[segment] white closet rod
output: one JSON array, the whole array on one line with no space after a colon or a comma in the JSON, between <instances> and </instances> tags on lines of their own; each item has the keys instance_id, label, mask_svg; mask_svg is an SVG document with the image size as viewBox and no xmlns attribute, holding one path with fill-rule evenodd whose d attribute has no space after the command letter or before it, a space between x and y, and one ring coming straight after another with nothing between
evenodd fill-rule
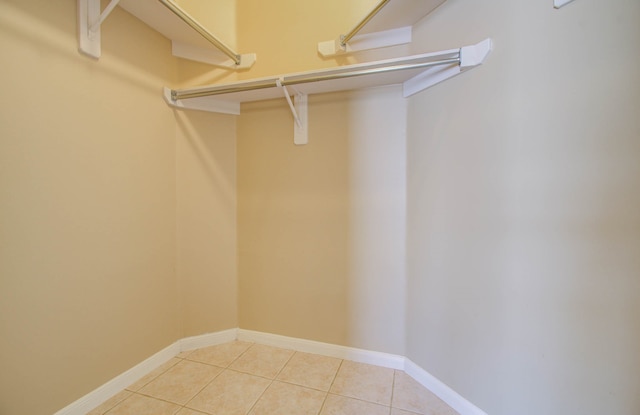
<instances>
[{"instance_id":1,"label":"white closet rod","mask_svg":"<svg viewBox=\"0 0 640 415\"><path fill-rule=\"evenodd\" d=\"M171 0L159 0L161 3L192 28L222 52L233 60L237 66L241 64L241 55L235 52L212 34L192 17Z\"/></svg>"},{"instance_id":2,"label":"white closet rod","mask_svg":"<svg viewBox=\"0 0 640 415\"><path fill-rule=\"evenodd\" d=\"M388 4L390 0L382 0L362 21L351 30L348 34L340 36L340 46L345 47L348 42L373 18L382 8Z\"/></svg>"},{"instance_id":3,"label":"white closet rod","mask_svg":"<svg viewBox=\"0 0 640 415\"><path fill-rule=\"evenodd\" d=\"M276 87L281 85L283 86L325 81L390 72L446 65L462 63L459 52L455 57L441 60L418 63L403 64L374 68L364 69L320 75L299 76L276 78L253 82L242 85L225 85L208 87L197 90L182 91L176 90L171 90L171 99L175 101L185 99L249 91Z\"/></svg>"}]
</instances>

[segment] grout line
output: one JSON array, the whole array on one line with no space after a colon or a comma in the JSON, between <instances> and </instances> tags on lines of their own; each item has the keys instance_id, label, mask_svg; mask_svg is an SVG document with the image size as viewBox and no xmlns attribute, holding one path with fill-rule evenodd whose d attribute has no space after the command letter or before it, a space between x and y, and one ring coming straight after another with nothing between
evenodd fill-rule
<instances>
[{"instance_id":1,"label":"grout line","mask_svg":"<svg viewBox=\"0 0 640 415\"><path fill-rule=\"evenodd\" d=\"M214 377L201 388L200 388L196 394L188 400L185 404L180 407L183 409L187 409L201 413L209 415L205 412L198 411L187 406L190 402L194 400L202 391L210 385L220 376L226 371L229 370L229 366L247 352L255 343L250 343L252 344L248 347L228 364L224 367L213 364L212 363L189 359L189 356L197 350L203 349L204 347L191 350L189 354L182 359L194 363L203 364L212 367L214 367L221 370ZM225 344L232 342L222 343Z\"/></svg>"},{"instance_id":2,"label":"grout line","mask_svg":"<svg viewBox=\"0 0 640 415\"><path fill-rule=\"evenodd\" d=\"M286 349L278 348L284 350L289 350L293 352L291 355L276 374L273 379L266 378L262 376L256 375L249 373L244 373L248 375L256 376L270 380L269 384L247 412L246 413L247 415L251 413L251 412L262 398L265 394L267 390L271 387L276 380L279 375L283 370L286 365L288 364L295 354L296 352L290 349ZM244 372L239 372L242 373Z\"/></svg>"},{"instance_id":3,"label":"grout line","mask_svg":"<svg viewBox=\"0 0 640 415\"><path fill-rule=\"evenodd\" d=\"M336 371L330 384L326 395L320 410L319 415L323 411L327 401L329 395L334 384L338 374L343 365L344 359L340 359L340 363Z\"/></svg>"},{"instance_id":4,"label":"grout line","mask_svg":"<svg viewBox=\"0 0 640 415\"><path fill-rule=\"evenodd\" d=\"M193 408L188 408L185 406L184 406L175 414L179 414L183 409L186 409L194 413L204 415L212 415L212 414L198 410L192 409Z\"/></svg>"},{"instance_id":5,"label":"grout line","mask_svg":"<svg viewBox=\"0 0 640 415\"><path fill-rule=\"evenodd\" d=\"M289 385L298 387L314 391L325 393L329 393L329 391L310 386L297 383L290 381L279 379L274 379L274 382L275 381Z\"/></svg>"},{"instance_id":6,"label":"grout line","mask_svg":"<svg viewBox=\"0 0 640 415\"><path fill-rule=\"evenodd\" d=\"M277 372L273 378L263 376L245 372L236 369L232 369L231 365L247 354L250 349L258 344L254 342L245 342L251 344L236 357L225 367L220 366L205 362L189 359L189 356L180 357L176 356L173 358L179 360L175 364L171 365L147 382L136 391L124 388L122 392L128 392L129 396L117 403L112 407L105 411L102 415L106 415L125 401L136 395L179 406L178 412L184 409L192 410L187 405L206 388L226 371L231 371L242 374L261 378L269 381L269 383L263 391L253 403L244 415L250 414L253 411L275 381L325 393L324 398L318 412L314 415L320 415L325 409L329 395L337 396L379 406L387 407L390 415L394 408L393 404L397 385L399 369L393 369L391 396L390 404L386 405L356 397L345 395L339 393L331 392L339 374L344 366L345 359L341 359L327 390L323 390L303 385L299 385L290 381L280 380L278 378L297 353L303 353L292 349L277 347L276 348L292 352L291 354ZM142 392L142 389L162 376L179 364L185 362L189 362L203 364L220 370L212 379L203 386L189 399L183 404L179 404L165 399L152 396ZM193 411L206 415L212 415L206 412L202 412L194 409ZM419 415L419 414L409 411L407 412L413 415ZM190 355L198 349L193 349L189 355ZM310 353L319 356L323 356L314 353Z\"/></svg>"},{"instance_id":7,"label":"grout line","mask_svg":"<svg viewBox=\"0 0 640 415\"><path fill-rule=\"evenodd\" d=\"M118 401L114 404L110 406L105 410L100 411L100 415L106 415L109 411L113 410L116 406L118 406L123 402L132 396L134 392L124 389L123 390L119 392L111 398L111 399L117 395L118 394L126 392L128 395L124 398ZM88 412L90 412L95 411L98 407L103 405L108 401L106 401L102 404L97 406Z\"/></svg>"},{"instance_id":8,"label":"grout line","mask_svg":"<svg viewBox=\"0 0 640 415\"><path fill-rule=\"evenodd\" d=\"M224 368L220 368L219 366L211 365L209 365L222 370L218 373L208 382L195 394L189 399L187 401L182 407L183 408L187 408L187 405L206 388L218 378L225 370Z\"/></svg>"},{"instance_id":9,"label":"grout line","mask_svg":"<svg viewBox=\"0 0 640 415\"><path fill-rule=\"evenodd\" d=\"M244 342L246 343L250 343L250 346L245 349L245 350L229 363L226 367L226 369L229 369L233 363L234 363L247 353L250 349L256 345L258 343L252 342Z\"/></svg>"},{"instance_id":10,"label":"grout line","mask_svg":"<svg viewBox=\"0 0 640 415\"><path fill-rule=\"evenodd\" d=\"M395 393L396 381L397 370L394 370L393 375L392 388L391 393L391 397L389 407L389 411L390 415L392 411Z\"/></svg>"},{"instance_id":11,"label":"grout line","mask_svg":"<svg viewBox=\"0 0 640 415\"><path fill-rule=\"evenodd\" d=\"M247 375L253 377L255 377L271 381L276 380L271 378L260 375L250 373L241 371L241 370L230 368L226 368L228 369L224 369L224 371L232 371L238 374Z\"/></svg>"},{"instance_id":12,"label":"grout line","mask_svg":"<svg viewBox=\"0 0 640 415\"><path fill-rule=\"evenodd\" d=\"M337 369L329 388L328 392L330 392L341 369L343 365L344 361L344 359L340 359L340 364Z\"/></svg>"},{"instance_id":13,"label":"grout line","mask_svg":"<svg viewBox=\"0 0 640 415\"><path fill-rule=\"evenodd\" d=\"M131 395L137 395L151 399L171 404L180 407L181 409L184 408L184 405L171 401L170 401L166 399L160 398L146 394L137 392L135 392Z\"/></svg>"},{"instance_id":14,"label":"grout line","mask_svg":"<svg viewBox=\"0 0 640 415\"><path fill-rule=\"evenodd\" d=\"M285 368L293 358L297 352L293 350L289 349L282 349L285 350L289 350L293 352L284 364L280 369L276 375L273 380L277 380L279 376Z\"/></svg>"},{"instance_id":15,"label":"grout line","mask_svg":"<svg viewBox=\"0 0 640 415\"><path fill-rule=\"evenodd\" d=\"M246 413L246 415L250 414L253 410L257 404L262 398L265 394L268 389L270 388L274 381L275 380L271 380L271 381L269 384L256 400L249 409Z\"/></svg>"},{"instance_id":16,"label":"grout line","mask_svg":"<svg viewBox=\"0 0 640 415\"><path fill-rule=\"evenodd\" d=\"M378 406L387 407L391 409L390 405L380 404L382 403L375 402L360 398L352 396L339 394L337 393L329 393L329 395L332 395L354 400L361 402ZM402 409L400 408L395 408L398 409Z\"/></svg>"},{"instance_id":17,"label":"grout line","mask_svg":"<svg viewBox=\"0 0 640 415\"><path fill-rule=\"evenodd\" d=\"M139 379L126 387L122 390L124 390L135 393L141 390L157 379L161 376L163 375L175 366L181 362L176 362L168 367L160 373L152 378L148 381L142 385L136 390L134 390L128 388L137 383L141 380L146 376L149 376L147 375L143 376ZM174 357L165 362L164 364L168 363L169 362L174 359L176 358Z\"/></svg>"}]
</instances>

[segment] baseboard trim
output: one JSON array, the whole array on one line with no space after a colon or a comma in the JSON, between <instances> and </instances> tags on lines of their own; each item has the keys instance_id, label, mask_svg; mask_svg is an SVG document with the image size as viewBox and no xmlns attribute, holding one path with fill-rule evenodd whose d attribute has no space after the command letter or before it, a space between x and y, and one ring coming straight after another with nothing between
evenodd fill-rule
<instances>
[{"instance_id":1,"label":"baseboard trim","mask_svg":"<svg viewBox=\"0 0 640 415\"><path fill-rule=\"evenodd\" d=\"M178 341L181 352L194 350L200 348L217 345L236 340L238 336L238 329L234 328L218 332L211 333L190 337L184 338Z\"/></svg>"},{"instance_id":2,"label":"baseboard trim","mask_svg":"<svg viewBox=\"0 0 640 415\"><path fill-rule=\"evenodd\" d=\"M267 333L234 328L228 330L180 339L174 343L57 412L53 415L84 415L133 383L182 352L216 345L237 340L290 349L301 352L310 353L402 370L453 408L461 415L488 415L445 384L411 361L403 356L302 339Z\"/></svg>"},{"instance_id":3,"label":"baseboard trim","mask_svg":"<svg viewBox=\"0 0 640 415\"><path fill-rule=\"evenodd\" d=\"M121 374L69 405L54 414L55 415L84 415L133 383L180 353L180 347L178 342L175 343L158 352L125 372Z\"/></svg>"},{"instance_id":4,"label":"baseboard trim","mask_svg":"<svg viewBox=\"0 0 640 415\"><path fill-rule=\"evenodd\" d=\"M180 353L180 352L193 350L198 348L216 345L236 340L238 330L234 328L228 330L180 339L169 346L113 379L54 414L55 415L84 415L110 398Z\"/></svg>"},{"instance_id":5,"label":"baseboard trim","mask_svg":"<svg viewBox=\"0 0 640 415\"><path fill-rule=\"evenodd\" d=\"M238 329L238 340L258 343L271 346L291 349L297 351L316 354L364 363L402 370L404 369L404 357L392 354L378 352L302 339L254 331Z\"/></svg>"},{"instance_id":6,"label":"baseboard trim","mask_svg":"<svg viewBox=\"0 0 640 415\"><path fill-rule=\"evenodd\" d=\"M413 362L409 359L405 357L405 366L404 371L415 380L433 393L454 409L461 415L487 415L486 413L474 405L452 389L441 381Z\"/></svg>"}]
</instances>

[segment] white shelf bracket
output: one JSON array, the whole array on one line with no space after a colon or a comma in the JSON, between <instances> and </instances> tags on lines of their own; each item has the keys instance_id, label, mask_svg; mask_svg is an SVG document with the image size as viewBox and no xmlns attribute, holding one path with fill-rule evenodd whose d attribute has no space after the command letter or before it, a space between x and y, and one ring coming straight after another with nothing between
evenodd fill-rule
<instances>
[{"instance_id":1,"label":"white shelf bracket","mask_svg":"<svg viewBox=\"0 0 640 415\"><path fill-rule=\"evenodd\" d=\"M299 145L304 145L308 143L308 95L301 93L297 93L295 97L295 108L299 118L301 125L294 125L294 144Z\"/></svg>"},{"instance_id":2,"label":"white shelf bracket","mask_svg":"<svg viewBox=\"0 0 640 415\"><path fill-rule=\"evenodd\" d=\"M574 0L554 0L554 8L558 9L564 6L573 1Z\"/></svg>"},{"instance_id":3,"label":"white shelf bracket","mask_svg":"<svg viewBox=\"0 0 640 415\"><path fill-rule=\"evenodd\" d=\"M491 51L492 47L491 39L485 39L485 40L475 45L465 46L460 49L460 67L461 71L467 70L482 64Z\"/></svg>"},{"instance_id":4,"label":"white shelf bracket","mask_svg":"<svg viewBox=\"0 0 640 415\"><path fill-rule=\"evenodd\" d=\"M118 4L120 0L111 0L103 12L100 11L100 0L78 0L78 19L79 41L79 48L81 52L89 56L98 59L101 55L101 25L106 19Z\"/></svg>"},{"instance_id":5,"label":"white shelf bracket","mask_svg":"<svg viewBox=\"0 0 640 415\"><path fill-rule=\"evenodd\" d=\"M343 46L341 39L332 40L318 43L318 53L324 57L329 57L362 51L411 43L412 39L412 26L404 27L366 34L354 36L348 43Z\"/></svg>"},{"instance_id":6,"label":"white shelf bracket","mask_svg":"<svg viewBox=\"0 0 640 415\"><path fill-rule=\"evenodd\" d=\"M290 108L295 122L294 125L294 144L299 145L303 145L308 143L307 106L308 98L307 94L297 93L295 97L295 104L291 99L290 95L286 86L282 84L282 79L278 79L275 84L282 89Z\"/></svg>"},{"instance_id":7,"label":"white shelf bracket","mask_svg":"<svg viewBox=\"0 0 640 415\"><path fill-rule=\"evenodd\" d=\"M482 64L489 54L492 48L492 44L491 39L486 39L478 44L462 47L459 51L459 63L455 64L432 67L410 79L404 82L403 87L403 94L405 98L410 96L470 69Z\"/></svg>"}]
</instances>

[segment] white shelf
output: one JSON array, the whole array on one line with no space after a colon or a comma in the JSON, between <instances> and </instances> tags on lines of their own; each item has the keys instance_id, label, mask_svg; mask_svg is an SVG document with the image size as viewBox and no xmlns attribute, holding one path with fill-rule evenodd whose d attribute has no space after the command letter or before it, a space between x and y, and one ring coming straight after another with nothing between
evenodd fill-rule
<instances>
[{"instance_id":1,"label":"white shelf","mask_svg":"<svg viewBox=\"0 0 640 415\"><path fill-rule=\"evenodd\" d=\"M446 1L447 0L392 0L372 18L344 48L341 47L339 37L333 40L318 43L318 52L325 57L373 49L410 43L412 38L411 33L414 25ZM352 29L346 27L344 31Z\"/></svg>"},{"instance_id":2,"label":"white shelf","mask_svg":"<svg viewBox=\"0 0 640 415\"><path fill-rule=\"evenodd\" d=\"M120 0L119 5L128 12L142 21L172 41L172 51L175 56L219 66L228 66L240 69L250 67L255 61L255 54L242 55L242 66L236 66L231 60L195 31L187 24L157 0Z\"/></svg>"},{"instance_id":3,"label":"white shelf","mask_svg":"<svg viewBox=\"0 0 640 415\"><path fill-rule=\"evenodd\" d=\"M446 1L447 0L391 0L381 11L377 13L373 19L363 27L359 34L365 34L384 31L414 25Z\"/></svg>"},{"instance_id":4,"label":"white shelf","mask_svg":"<svg viewBox=\"0 0 640 415\"><path fill-rule=\"evenodd\" d=\"M294 94L295 104L288 99L295 121L294 128L297 145L307 143L306 133L307 129L306 104L308 94L324 93L368 88L386 85L403 84L403 96L408 97L483 63L491 50L491 40L487 39L475 45L465 46L461 48L386 60L278 76L178 90L164 89L164 96L168 104L177 108L207 111L239 115L241 103L286 97Z\"/></svg>"}]
</instances>

